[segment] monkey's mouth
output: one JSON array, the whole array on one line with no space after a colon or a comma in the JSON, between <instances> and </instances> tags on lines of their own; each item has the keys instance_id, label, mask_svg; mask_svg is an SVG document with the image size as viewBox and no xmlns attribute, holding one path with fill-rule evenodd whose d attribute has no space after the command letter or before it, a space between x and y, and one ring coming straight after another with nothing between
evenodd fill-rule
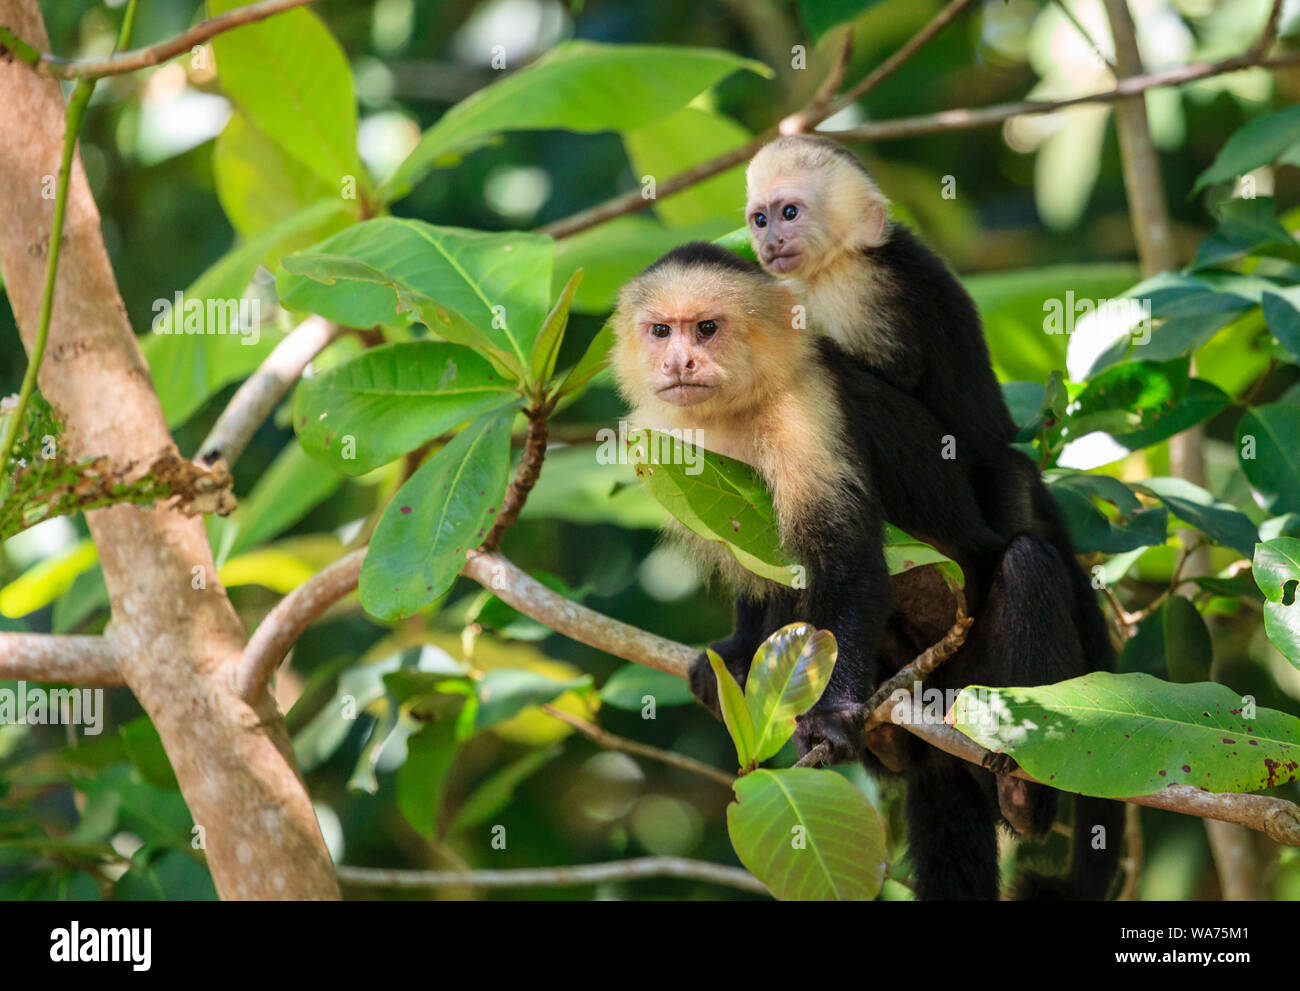
<instances>
[{"instance_id":1,"label":"monkey's mouth","mask_svg":"<svg viewBox=\"0 0 1300 991\"><path fill-rule=\"evenodd\" d=\"M660 387L656 391L659 398L673 405L684 407L694 405L706 400L714 389L713 385L699 384L680 381Z\"/></svg>"},{"instance_id":2,"label":"monkey's mouth","mask_svg":"<svg viewBox=\"0 0 1300 991\"><path fill-rule=\"evenodd\" d=\"M788 251L772 255L767 260L767 268L782 274L788 273L798 266L801 256L799 251Z\"/></svg>"}]
</instances>

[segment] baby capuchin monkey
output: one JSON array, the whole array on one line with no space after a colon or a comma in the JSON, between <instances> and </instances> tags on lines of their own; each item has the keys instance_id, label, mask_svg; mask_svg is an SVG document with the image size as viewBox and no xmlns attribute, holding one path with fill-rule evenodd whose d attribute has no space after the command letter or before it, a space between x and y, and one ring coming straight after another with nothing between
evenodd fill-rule
<instances>
[{"instance_id":1,"label":"baby capuchin monkey","mask_svg":"<svg viewBox=\"0 0 1300 991\"><path fill-rule=\"evenodd\" d=\"M1067 584L1072 601L1073 627L1092 670L1114 670L1115 658L1106 623L1088 576L1077 564L1072 539L1059 508L1032 461L1010 446L1017 432L993 371L978 310L951 270L904 225L887 219L888 203L860 161L844 147L824 137L782 136L759 150L747 168L747 217L753 245L763 268L780 278L806 308L809 328L830 337L863 366L920 402L954 440L955 458L968 464L982 518L1005 542L1030 534L1048 543L1067 564Z\"/></svg>"},{"instance_id":2,"label":"baby capuchin monkey","mask_svg":"<svg viewBox=\"0 0 1300 991\"><path fill-rule=\"evenodd\" d=\"M1075 637L1054 634L1072 624L1067 565L1050 545L1030 534L1009 542L983 522L968 463L939 457L944 429L921 403L849 357L833 339L793 330L794 296L760 268L712 244L693 243L671 251L622 289L613 322L616 337L611 363L636 427L692 431L704 447L755 466L772 491L782 545L808 569L807 589L789 589L744 570L723 547L677 526L672 531L736 592L736 632L712 646L742 685L760 642L783 625L800 619L834 632L840 649L830 683L815 708L799 718L795 741L801 753L825 741L834 760L862 758L876 772L883 768L861 748L864 703L878 683L943 636L954 618L954 601L930 569L914 569L891 580L882 554L882 517L927 541L961 564L968 578L965 593L975 622L967 643L926 682L936 688L1049 683L1082 674L1088 667ZM996 832L999 811L1022 832L1042 834L1055 818L1055 791L976 768L891 727L904 754L909 842L919 897L926 899L994 899L999 892ZM1093 851L1081 824L1099 821L1090 799L1077 799L1074 854L1067 878L1025 878L1020 895L1104 898L1118 860L1122 819L1106 818L1108 850ZM716 680L703 654L690 672L693 693L717 713Z\"/></svg>"}]
</instances>

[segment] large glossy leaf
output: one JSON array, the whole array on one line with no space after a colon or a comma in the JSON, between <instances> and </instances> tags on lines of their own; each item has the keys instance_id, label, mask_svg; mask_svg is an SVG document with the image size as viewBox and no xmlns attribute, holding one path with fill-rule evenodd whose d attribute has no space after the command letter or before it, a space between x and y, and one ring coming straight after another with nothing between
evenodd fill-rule
<instances>
[{"instance_id":1,"label":"large glossy leaf","mask_svg":"<svg viewBox=\"0 0 1300 991\"><path fill-rule=\"evenodd\" d=\"M1218 228L1201 243L1190 269L1194 270L1219 265L1242 258L1248 254L1259 254L1296 260L1300 257L1300 247L1291 234L1276 217L1273 197L1241 198L1230 199L1223 204Z\"/></svg>"},{"instance_id":2,"label":"large glossy leaf","mask_svg":"<svg viewBox=\"0 0 1300 991\"><path fill-rule=\"evenodd\" d=\"M431 225L420 221L380 217L354 226L302 253L286 259L276 285L287 306L320 314L343 325L364 327L405 322L402 312L415 311L434 331L450 341L481 349L487 346L508 357L517 373L527 369L532 348L550 307L552 243L546 236L524 233L490 233Z\"/></svg>"},{"instance_id":3,"label":"large glossy leaf","mask_svg":"<svg viewBox=\"0 0 1300 991\"><path fill-rule=\"evenodd\" d=\"M351 72L345 53L319 18L309 10L294 9L217 36L213 42L222 87L254 124L314 173L339 196L347 176L357 183L365 182L357 152L357 112ZM242 0L208 0L213 15L243 5Z\"/></svg>"},{"instance_id":4,"label":"large glossy leaf","mask_svg":"<svg viewBox=\"0 0 1300 991\"><path fill-rule=\"evenodd\" d=\"M495 412L479 417L432 457L403 485L383 514L370 543L360 577L361 602L368 612L384 620L409 616L431 603L451 586L464 564L466 551L481 544L505 493L509 463L510 412Z\"/></svg>"},{"instance_id":5,"label":"large glossy leaf","mask_svg":"<svg viewBox=\"0 0 1300 991\"><path fill-rule=\"evenodd\" d=\"M649 176L660 181L748 142L752 136L748 130L728 117L694 106L689 106L645 126L624 131L624 142L636 177ZM689 227L709 218L723 218L732 226L743 221L745 201L744 165L743 164L676 194L656 201L655 211L664 222L675 228Z\"/></svg>"},{"instance_id":6,"label":"large glossy leaf","mask_svg":"<svg viewBox=\"0 0 1300 991\"><path fill-rule=\"evenodd\" d=\"M1300 141L1300 106L1290 106L1281 110L1261 116L1249 122L1232 135L1219 152L1212 165L1198 177L1193 188L1193 194L1210 184L1233 180L1261 166L1269 164Z\"/></svg>"},{"instance_id":7,"label":"large glossy leaf","mask_svg":"<svg viewBox=\"0 0 1300 991\"><path fill-rule=\"evenodd\" d=\"M517 390L484 359L464 347L439 342L413 341L378 347L328 371L302 380L294 399L294 425L305 450L315 458L347 474L360 475L386 463L480 414L513 406L522 400Z\"/></svg>"},{"instance_id":8,"label":"large glossy leaf","mask_svg":"<svg viewBox=\"0 0 1300 991\"><path fill-rule=\"evenodd\" d=\"M1300 593L1300 540L1292 537L1279 537L1256 546L1253 559L1253 575L1266 600L1264 607L1266 633L1275 646L1296 666L1300 668Z\"/></svg>"},{"instance_id":9,"label":"large glossy leaf","mask_svg":"<svg viewBox=\"0 0 1300 991\"><path fill-rule=\"evenodd\" d=\"M793 587L803 570L780 546L779 531L770 491L752 466L685 443L657 430L634 430L629 433L628 459L636 466L637 475L652 496L686 527L701 537L722 544L744 568L787 587Z\"/></svg>"},{"instance_id":10,"label":"large glossy leaf","mask_svg":"<svg viewBox=\"0 0 1300 991\"><path fill-rule=\"evenodd\" d=\"M744 694L754 732L754 760L760 763L775 755L795 731L796 717L812 708L821 696L831 676L837 651L835 638L829 631L817 629L805 623L794 623L781 628L766 639L755 654L746 683Z\"/></svg>"},{"instance_id":11,"label":"large glossy leaf","mask_svg":"<svg viewBox=\"0 0 1300 991\"><path fill-rule=\"evenodd\" d=\"M739 68L770 77L767 66L723 51L688 47L602 44L585 41L573 41L557 45L538 61L481 90L450 109L423 136L415 149L386 183L380 195L387 201L403 195L443 158L480 145L488 136L505 131L529 129L562 129L587 132L640 128L681 108L700 93Z\"/></svg>"},{"instance_id":12,"label":"large glossy leaf","mask_svg":"<svg viewBox=\"0 0 1300 991\"><path fill-rule=\"evenodd\" d=\"M959 730L986 748L1011 754L1030 775L1063 790L1104 797L1122 797L1152 794L1172 784L1189 785L1216 792L1245 792L1261 790L1295 780L1300 766L1300 718L1260 707L1250 719L1241 696L1222 685L1206 682L1176 685L1140 673L1124 674L1096 672L1058 684L1031 688L969 688L961 691L950 717Z\"/></svg>"},{"instance_id":13,"label":"large glossy leaf","mask_svg":"<svg viewBox=\"0 0 1300 991\"><path fill-rule=\"evenodd\" d=\"M255 370L277 342L268 325L257 334L213 333L186 333L185 313L173 306L170 311L155 314L156 330L142 336L141 344L169 425L173 427L185 421L217 390ZM241 300L257 268L275 245L301 231L312 230L338 211L337 203L323 200L260 231L211 266L183 292L186 308L195 303L207 309L209 300L227 302ZM269 320L271 313L262 313L264 319Z\"/></svg>"},{"instance_id":14,"label":"large glossy leaf","mask_svg":"<svg viewBox=\"0 0 1300 991\"><path fill-rule=\"evenodd\" d=\"M1242 512L1215 498L1212 494L1184 479L1166 477L1148 479L1134 487L1161 500L1174 515L1205 533L1219 543L1233 548L1248 556L1252 553L1258 538L1257 528Z\"/></svg>"},{"instance_id":15,"label":"large glossy leaf","mask_svg":"<svg viewBox=\"0 0 1300 991\"><path fill-rule=\"evenodd\" d=\"M802 767L774 771L760 770L740 778L735 785L737 801L727 808L728 832L740 861L781 900L872 900L878 895L883 882L885 860L884 825L874 808L848 780L833 772Z\"/></svg>"},{"instance_id":16,"label":"large glossy leaf","mask_svg":"<svg viewBox=\"0 0 1300 991\"><path fill-rule=\"evenodd\" d=\"M1247 478L1267 508L1276 515L1300 510L1300 405L1275 403L1250 409L1240 420L1237 431L1238 460Z\"/></svg>"}]
</instances>

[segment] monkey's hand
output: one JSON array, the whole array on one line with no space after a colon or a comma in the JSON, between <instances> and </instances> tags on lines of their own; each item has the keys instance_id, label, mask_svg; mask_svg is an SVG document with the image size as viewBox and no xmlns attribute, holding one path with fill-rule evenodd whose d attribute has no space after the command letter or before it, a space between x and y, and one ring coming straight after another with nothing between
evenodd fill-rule
<instances>
[{"instance_id":1,"label":"monkey's hand","mask_svg":"<svg viewBox=\"0 0 1300 991\"><path fill-rule=\"evenodd\" d=\"M874 726L864 734L864 742L867 749L887 770L897 773L903 772L914 762L911 736L903 727L889 723L882 723Z\"/></svg>"},{"instance_id":2,"label":"monkey's hand","mask_svg":"<svg viewBox=\"0 0 1300 991\"><path fill-rule=\"evenodd\" d=\"M817 707L797 718L794 738L798 754L801 758L822 742L830 749L823 762L830 764L855 762L860 759L866 713L861 704L845 707L821 709Z\"/></svg>"},{"instance_id":3,"label":"monkey's hand","mask_svg":"<svg viewBox=\"0 0 1300 991\"><path fill-rule=\"evenodd\" d=\"M691 665L688 678L690 689L695 696L716 718L721 719L721 708L718 699L717 678L706 653L702 652ZM719 654L742 690L748 675L747 661L743 667L739 662L734 662L724 654Z\"/></svg>"}]
</instances>

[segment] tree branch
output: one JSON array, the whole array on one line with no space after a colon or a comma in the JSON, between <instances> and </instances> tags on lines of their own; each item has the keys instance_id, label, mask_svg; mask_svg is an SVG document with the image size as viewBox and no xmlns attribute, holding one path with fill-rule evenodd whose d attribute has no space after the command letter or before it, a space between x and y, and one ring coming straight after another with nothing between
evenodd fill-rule
<instances>
[{"instance_id":1,"label":"tree branch","mask_svg":"<svg viewBox=\"0 0 1300 991\"><path fill-rule=\"evenodd\" d=\"M967 614L964 596L959 589L955 589L958 601L954 624L941 640L933 645L887 680L876 690L864 706L868 716L865 728L887 721L892 708L888 703L896 691L909 689L913 684L922 681L946 660L952 656L965 641L973 621Z\"/></svg>"},{"instance_id":2,"label":"tree branch","mask_svg":"<svg viewBox=\"0 0 1300 991\"><path fill-rule=\"evenodd\" d=\"M495 551L505 533L515 522L539 476L546 452L549 408L528 410L529 423L523 454L492 527L480 547L485 551Z\"/></svg>"},{"instance_id":3,"label":"tree branch","mask_svg":"<svg viewBox=\"0 0 1300 991\"><path fill-rule=\"evenodd\" d=\"M893 140L933 134L962 131L997 125L1017 116L1048 113L1078 105L1113 102L1159 87L1179 85L1248 68L1275 68L1300 63L1300 52L1291 52L1273 58L1261 59L1249 54L1234 57L1214 63L1198 63L1161 70L1120 80L1113 89L1094 94L1051 101L1024 101L981 108L967 108L870 123L854 128L837 131L817 131L819 135L841 141L854 142Z\"/></svg>"},{"instance_id":4,"label":"tree branch","mask_svg":"<svg viewBox=\"0 0 1300 991\"><path fill-rule=\"evenodd\" d=\"M338 879L345 884L404 889L453 886L476 887L575 886L622 880L634 880L661 876L701 881L765 895L771 894L758 879L743 869L683 858L663 856L638 858L623 861L549 868L538 868L456 871L422 871L341 866L337 868Z\"/></svg>"},{"instance_id":5,"label":"tree branch","mask_svg":"<svg viewBox=\"0 0 1300 991\"><path fill-rule=\"evenodd\" d=\"M217 35L241 26L260 21L289 9L306 5L314 0L261 0L202 22L180 35L152 46L99 58L80 60L70 60L43 52L15 35L8 27L0 26L0 54L8 51L18 60L30 66L41 75L62 79L94 79L131 72L154 65L186 52Z\"/></svg>"},{"instance_id":6,"label":"tree branch","mask_svg":"<svg viewBox=\"0 0 1300 991\"><path fill-rule=\"evenodd\" d=\"M346 329L318 316L311 316L304 320L281 341L251 376L243 382L198 449L197 460L202 464L213 465L223 459L229 467L234 465L258 428L271 414L296 383L309 363Z\"/></svg>"},{"instance_id":7,"label":"tree branch","mask_svg":"<svg viewBox=\"0 0 1300 991\"><path fill-rule=\"evenodd\" d=\"M110 642L102 636L65 636L44 634L0 633L0 680L23 680L91 686L115 686L125 684L117 668L116 654Z\"/></svg>"},{"instance_id":8,"label":"tree branch","mask_svg":"<svg viewBox=\"0 0 1300 991\"><path fill-rule=\"evenodd\" d=\"M1280 16L1285 0L1274 0L1268 17L1259 37L1250 50L1251 54L1258 57L1263 56L1276 40Z\"/></svg>"},{"instance_id":9,"label":"tree branch","mask_svg":"<svg viewBox=\"0 0 1300 991\"><path fill-rule=\"evenodd\" d=\"M589 721L550 704L542 704L541 709L549 715L564 722L599 745L650 759L704 776L730 789L736 780L735 776L690 757L618 736Z\"/></svg>"}]
</instances>

